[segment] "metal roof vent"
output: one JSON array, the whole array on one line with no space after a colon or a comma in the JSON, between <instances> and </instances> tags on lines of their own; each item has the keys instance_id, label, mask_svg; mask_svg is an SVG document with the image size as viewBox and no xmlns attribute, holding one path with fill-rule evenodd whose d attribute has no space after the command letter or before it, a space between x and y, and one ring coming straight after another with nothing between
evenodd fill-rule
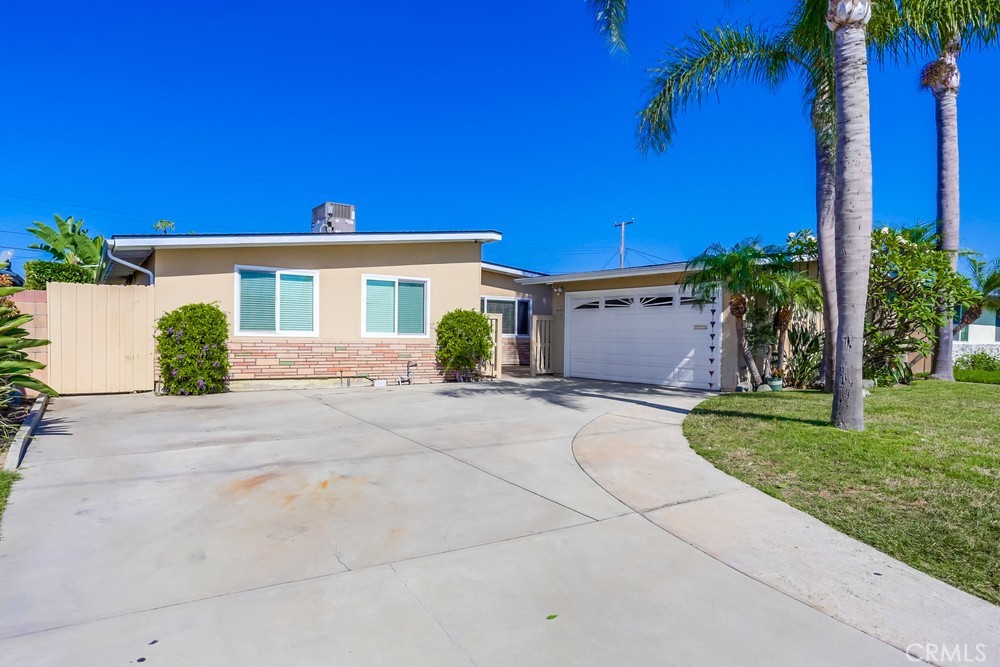
<instances>
[{"instance_id":1,"label":"metal roof vent","mask_svg":"<svg viewBox=\"0 0 1000 667\"><path fill-rule=\"evenodd\" d=\"M316 233L350 233L355 231L356 210L355 205L326 202L312 210L312 225L311 232Z\"/></svg>"}]
</instances>

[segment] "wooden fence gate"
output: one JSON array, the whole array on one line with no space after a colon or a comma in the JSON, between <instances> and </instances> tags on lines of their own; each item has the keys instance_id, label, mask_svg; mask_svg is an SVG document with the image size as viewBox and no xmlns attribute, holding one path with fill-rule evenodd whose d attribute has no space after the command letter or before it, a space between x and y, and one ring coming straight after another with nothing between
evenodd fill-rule
<instances>
[{"instance_id":1,"label":"wooden fence gate","mask_svg":"<svg viewBox=\"0 0 1000 667\"><path fill-rule=\"evenodd\" d=\"M488 362L487 375L496 379L500 379L502 375L502 315L498 314L485 314L490 322L492 333L493 347L490 361Z\"/></svg>"},{"instance_id":2,"label":"wooden fence gate","mask_svg":"<svg viewBox=\"0 0 1000 667\"><path fill-rule=\"evenodd\" d=\"M117 393L153 390L154 374L154 288L141 286L116 286L51 283L47 286L49 355L48 364L48 382L59 394L88 394Z\"/></svg>"},{"instance_id":3,"label":"wooden fence gate","mask_svg":"<svg viewBox=\"0 0 1000 667\"><path fill-rule=\"evenodd\" d=\"M552 337L555 324L555 317L533 315L532 320L530 348L530 368L532 376L552 374Z\"/></svg>"}]
</instances>

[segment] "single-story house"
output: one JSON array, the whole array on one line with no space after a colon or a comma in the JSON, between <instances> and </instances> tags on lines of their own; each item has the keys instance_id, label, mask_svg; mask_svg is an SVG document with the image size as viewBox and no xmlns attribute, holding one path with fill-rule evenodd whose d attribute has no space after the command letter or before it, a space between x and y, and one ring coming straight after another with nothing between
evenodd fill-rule
<instances>
[{"instance_id":1,"label":"single-story house","mask_svg":"<svg viewBox=\"0 0 1000 667\"><path fill-rule=\"evenodd\" d=\"M683 263L557 275L553 276L483 261L482 245L502 240L501 233L490 230L439 232L324 232L276 234L114 235L107 244L105 283L155 284L154 309L156 317L187 303L216 302L228 317L233 380L357 377L396 379L412 372L415 381L438 381L444 378L436 365L434 327L444 314L457 308L502 314L502 363L523 365L529 363L533 316L553 316L550 346L551 371L567 376L711 390L732 390L739 380L734 328L720 294L713 303L701 304L678 286L686 270Z\"/></svg>"},{"instance_id":2,"label":"single-story house","mask_svg":"<svg viewBox=\"0 0 1000 667\"><path fill-rule=\"evenodd\" d=\"M482 261L482 245L502 239L499 231L483 230L446 232L370 232L266 234L120 235L109 239L104 283L155 284L154 309L156 317L187 303L216 302L228 317L233 380L342 377L397 378L412 372L415 381L438 381L443 377L435 365L434 324L453 308L476 309L503 314L503 363L527 364L531 315L551 315L552 297L548 286L520 286L515 280L543 274Z\"/></svg>"}]
</instances>

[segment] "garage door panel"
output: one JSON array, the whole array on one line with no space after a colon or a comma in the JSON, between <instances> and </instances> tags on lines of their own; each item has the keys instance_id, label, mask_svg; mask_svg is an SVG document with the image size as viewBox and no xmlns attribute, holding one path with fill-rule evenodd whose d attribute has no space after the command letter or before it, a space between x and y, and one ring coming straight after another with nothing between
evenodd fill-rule
<instances>
[{"instance_id":1,"label":"garage door panel","mask_svg":"<svg viewBox=\"0 0 1000 667\"><path fill-rule=\"evenodd\" d=\"M717 345L711 335L720 330L709 310L680 304L676 287L664 287L658 294L617 292L585 296L569 295L567 338L567 368L571 376L671 386L718 389L717 371L719 358L709 347ZM598 304L597 308L578 308L579 303ZM627 307L608 307L608 303L629 305ZM659 304L650 308L646 303Z\"/></svg>"}]
</instances>

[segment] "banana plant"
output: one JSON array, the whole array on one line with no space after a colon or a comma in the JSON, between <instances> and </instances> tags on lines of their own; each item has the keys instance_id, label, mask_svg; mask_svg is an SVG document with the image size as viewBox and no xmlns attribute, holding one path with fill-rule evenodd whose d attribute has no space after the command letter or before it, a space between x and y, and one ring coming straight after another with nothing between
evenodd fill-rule
<instances>
[{"instance_id":1,"label":"banana plant","mask_svg":"<svg viewBox=\"0 0 1000 667\"><path fill-rule=\"evenodd\" d=\"M36 220L27 230L39 239L40 243L32 243L28 247L46 252L56 261L96 268L102 260L104 240L102 236L90 237L82 219L77 220L73 217L64 218L54 214L55 228Z\"/></svg>"}]
</instances>

